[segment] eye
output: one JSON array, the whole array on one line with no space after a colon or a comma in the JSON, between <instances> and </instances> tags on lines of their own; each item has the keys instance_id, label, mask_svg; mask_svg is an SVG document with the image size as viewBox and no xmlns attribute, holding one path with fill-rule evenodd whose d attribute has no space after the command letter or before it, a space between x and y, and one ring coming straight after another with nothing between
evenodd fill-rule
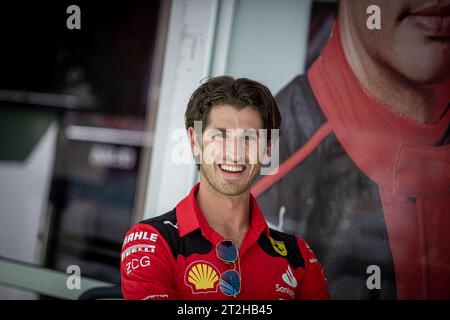
<instances>
[{"instance_id":1,"label":"eye","mask_svg":"<svg viewBox=\"0 0 450 320\"><path fill-rule=\"evenodd\" d=\"M225 134L223 133L217 133L213 135L214 139L220 139L225 138Z\"/></svg>"},{"instance_id":2,"label":"eye","mask_svg":"<svg viewBox=\"0 0 450 320\"><path fill-rule=\"evenodd\" d=\"M245 141L248 142L253 142L257 140L257 137L253 135L249 135L251 136L245 136Z\"/></svg>"}]
</instances>

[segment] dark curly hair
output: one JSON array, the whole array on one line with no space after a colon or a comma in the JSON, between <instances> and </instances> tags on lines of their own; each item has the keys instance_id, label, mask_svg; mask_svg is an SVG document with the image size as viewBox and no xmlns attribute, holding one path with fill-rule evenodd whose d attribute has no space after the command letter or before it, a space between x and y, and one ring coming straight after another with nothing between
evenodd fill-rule
<instances>
[{"instance_id":1,"label":"dark curly hair","mask_svg":"<svg viewBox=\"0 0 450 320\"><path fill-rule=\"evenodd\" d=\"M279 129L281 124L281 117L277 103L270 91L266 86L256 81L245 78L241 78L235 79L229 76L218 76L210 79L195 90L188 103L185 115L185 123L186 129L194 126L194 121L202 121L202 129L206 128L208 124L208 118L210 111L214 106L225 105L229 105L238 109L246 107L251 107L258 111L261 116L264 125L264 129L268 130L267 138L270 139L270 129Z\"/></svg>"}]
</instances>

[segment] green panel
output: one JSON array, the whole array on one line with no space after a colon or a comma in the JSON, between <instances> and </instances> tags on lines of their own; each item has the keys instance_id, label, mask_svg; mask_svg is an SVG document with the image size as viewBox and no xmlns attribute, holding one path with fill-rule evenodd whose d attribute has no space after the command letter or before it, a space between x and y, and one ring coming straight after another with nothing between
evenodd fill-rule
<instances>
[{"instance_id":1,"label":"green panel","mask_svg":"<svg viewBox=\"0 0 450 320\"><path fill-rule=\"evenodd\" d=\"M7 103L0 102L0 161L24 161L30 155L32 151L52 122L56 120L56 112L47 110L40 108L33 109L33 107L24 108L4 105Z\"/></svg>"}]
</instances>

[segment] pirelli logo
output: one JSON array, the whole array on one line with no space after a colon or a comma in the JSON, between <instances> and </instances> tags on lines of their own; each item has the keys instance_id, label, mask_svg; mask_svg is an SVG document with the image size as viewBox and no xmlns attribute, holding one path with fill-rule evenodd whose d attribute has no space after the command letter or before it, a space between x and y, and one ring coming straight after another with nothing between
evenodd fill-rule
<instances>
[{"instance_id":1,"label":"pirelli logo","mask_svg":"<svg viewBox=\"0 0 450 320\"><path fill-rule=\"evenodd\" d=\"M128 248L122 253L121 257L121 261L122 261L127 257L132 254L139 252L154 253L155 251L155 247L154 245L142 244L137 244L139 245L135 245Z\"/></svg>"}]
</instances>

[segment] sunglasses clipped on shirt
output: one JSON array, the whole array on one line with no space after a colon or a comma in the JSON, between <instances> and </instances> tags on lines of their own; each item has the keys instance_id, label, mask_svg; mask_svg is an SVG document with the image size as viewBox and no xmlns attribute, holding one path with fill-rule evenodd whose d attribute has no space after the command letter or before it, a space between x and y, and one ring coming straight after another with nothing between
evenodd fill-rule
<instances>
[{"instance_id":1,"label":"sunglasses clipped on shirt","mask_svg":"<svg viewBox=\"0 0 450 320\"><path fill-rule=\"evenodd\" d=\"M222 292L223 293L228 296L232 296L236 297L240 293L241 285L241 278L235 266L234 270L229 270L221 274L219 281L219 287ZM216 254L219 259L227 263L227 265L230 263L235 263L238 259L238 250L237 246L235 242L231 240L223 240L216 245Z\"/></svg>"}]
</instances>

